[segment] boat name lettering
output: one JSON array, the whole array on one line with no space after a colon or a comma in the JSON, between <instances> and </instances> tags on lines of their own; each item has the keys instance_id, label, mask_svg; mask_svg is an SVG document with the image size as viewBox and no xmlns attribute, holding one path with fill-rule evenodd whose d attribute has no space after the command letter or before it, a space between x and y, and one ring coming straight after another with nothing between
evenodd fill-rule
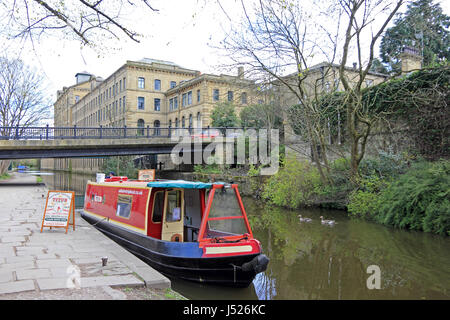
<instances>
[{"instance_id":1,"label":"boat name lettering","mask_svg":"<svg viewBox=\"0 0 450 320\"><path fill-rule=\"evenodd\" d=\"M122 193L129 194L138 195L142 195L143 193L142 191L132 190L125 189L121 189L117 192Z\"/></svg>"}]
</instances>

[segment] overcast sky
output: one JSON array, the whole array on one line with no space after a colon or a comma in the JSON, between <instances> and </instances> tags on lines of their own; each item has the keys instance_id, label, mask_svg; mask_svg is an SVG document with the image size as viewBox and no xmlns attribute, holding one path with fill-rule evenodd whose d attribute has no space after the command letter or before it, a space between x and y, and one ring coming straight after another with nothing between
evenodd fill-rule
<instances>
[{"instance_id":1,"label":"overcast sky","mask_svg":"<svg viewBox=\"0 0 450 320\"><path fill-rule=\"evenodd\" d=\"M28 43L25 47L16 48L25 63L33 65L41 71L47 86L53 102L56 98L56 91L64 86L69 86L75 83L75 73L82 71L87 71L101 77L106 78L121 66L128 60L139 60L144 57L171 61L183 67L198 70L204 73L218 73L217 66L222 61L217 51L209 46L223 39L223 30L229 23L229 18L234 19L239 15L239 7L236 1L232 0L220 1L228 15L226 16L217 2L204 0L182 0L174 1L153 0L149 2L160 12L144 11L133 14L128 22L131 28L144 34L145 38L139 44L122 37L122 41L110 42L100 46L104 49L95 51L88 48L80 49L80 43L76 41L70 41L53 38L46 38L34 46L34 51ZM445 13L450 16L450 1L439 1Z\"/></svg>"}]
</instances>

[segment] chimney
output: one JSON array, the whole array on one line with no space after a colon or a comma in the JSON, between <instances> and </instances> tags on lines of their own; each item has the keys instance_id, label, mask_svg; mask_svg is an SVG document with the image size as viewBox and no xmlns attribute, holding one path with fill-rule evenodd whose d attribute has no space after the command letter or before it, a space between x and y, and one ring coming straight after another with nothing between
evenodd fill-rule
<instances>
[{"instance_id":1,"label":"chimney","mask_svg":"<svg viewBox=\"0 0 450 320\"><path fill-rule=\"evenodd\" d=\"M242 79L244 74L244 67L240 66L239 68L238 66L238 78Z\"/></svg>"},{"instance_id":2,"label":"chimney","mask_svg":"<svg viewBox=\"0 0 450 320\"><path fill-rule=\"evenodd\" d=\"M414 70L418 70L422 68L422 58L419 49L414 47L406 46L405 46L402 51L404 51L400 54L401 66L401 70L402 74L405 74L410 72Z\"/></svg>"}]
</instances>

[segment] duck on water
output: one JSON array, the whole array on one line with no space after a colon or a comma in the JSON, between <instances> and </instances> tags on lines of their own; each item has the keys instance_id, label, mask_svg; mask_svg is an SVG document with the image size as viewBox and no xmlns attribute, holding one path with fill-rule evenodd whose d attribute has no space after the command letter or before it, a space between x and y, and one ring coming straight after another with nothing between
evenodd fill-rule
<instances>
[{"instance_id":1,"label":"duck on water","mask_svg":"<svg viewBox=\"0 0 450 320\"><path fill-rule=\"evenodd\" d=\"M124 177L112 177L101 182L87 182L84 206L82 216L101 231L160 272L170 277L177 277L187 280L214 284L247 287L257 274L266 270L269 260L262 252L261 244L253 236L237 184L192 182L183 180L131 181Z\"/></svg>"}]
</instances>

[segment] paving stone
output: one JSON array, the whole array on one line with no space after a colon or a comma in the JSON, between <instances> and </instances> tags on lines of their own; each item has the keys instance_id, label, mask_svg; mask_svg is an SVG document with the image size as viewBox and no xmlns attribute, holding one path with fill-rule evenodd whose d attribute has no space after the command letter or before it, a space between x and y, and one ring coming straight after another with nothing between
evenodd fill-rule
<instances>
[{"instance_id":1,"label":"paving stone","mask_svg":"<svg viewBox=\"0 0 450 320\"><path fill-rule=\"evenodd\" d=\"M67 279L71 274L71 270L66 267L53 267L55 268L50 268L51 278L62 278Z\"/></svg>"},{"instance_id":2,"label":"paving stone","mask_svg":"<svg viewBox=\"0 0 450 320\"><path fill-rule=\"evenodd\" d=\"M9 282L13 281L13 272L11 271L0 271L0 283Z\"/></svg>"},{"instance_id":3,"label":"paving stone","mask_svg":"<svg viewBox=\"0 0 450 320\"><path fill-rule=\"evenodd\" d=\"M26 291L34 291L35 289L34 281L32 280L23 280L21 281L16 281L10 282L0 283L0 294L14 293Z\"/></svg>"},{"instance_id":4,"label":"paving stone","mask_svg":"<svg viewBox=\"0 0 450 320\"><path fill-rule=\"evenodd\" d=\"M16 273L17 280L37 279L42 278L47 278L51 277L51 273L49 269L29 269L25 270L17 270Z\"/></svg>"},{"instance_id":5,"label":"paving stone","mask_svg":"<svg viewBox=\"0 0 450 320\"><path fill-rule=\"evenodd\" d=\"M14 271L26 269L31 269L36 267L34 261L24 261L20 262L8 263L0 265L0 272L3 271Z\"/></svg>"},{"instance_id":6,"label":"paving stone","mask_svg":"<svg viewBox=\"0 0 450 320\"><path fill-rule=\"evenodd\" d=\"M25 241L25 237L23 236L5 236L0 238L0 242L2 243L17 242L21 242Z\"/></svg>"},{"instance_id":7,"label":"paving stone","mask_svg":"<svg viewBox=\"0 0 450 320\"><path fill-rule=\"evenodd\" d=\"M4 263L9 263L26 262L34 262L35 258L36 257L30 256L10 256L12 257L7 257L5 258L6 262Z\"/></svg>"},{"instance_id":8,"label":"paving stone","mask_svg":"<svg viewBox=\"0 0 450 320\"><path fill-rule=\"evenodd\" d=\"M67 267L73 264L67 259L46 259L44 260L36 260L37 267L40 268L63 267Z\"/></svg>"},{"instance_id":9,"label":"paving stone","mask_svg":"<svg viewBox=\"0 0 450 320\"><path fill-rule=\"evenodd\" d=\"M81 278L81 287L84 288L88 287L105 286L109 286L113 287L118 286L126 286L130 287L137 286L143 286L144 282L138 279L132 275L124 275L120 276L109 276L91 277Z\"/></svg>"},{"instance_id":10,"label":"paving stone","mask_svg":"<svg viewBox=\"0 0 450 320\"><path fill-rule=\"evenodd\" d=\"M36 281L40 290L45 290L62 289L66 289L68 288L67 283L68 277L64 277L66 278L55 278L41 279L37 279Z\"/></svg>"}]
</instances>

